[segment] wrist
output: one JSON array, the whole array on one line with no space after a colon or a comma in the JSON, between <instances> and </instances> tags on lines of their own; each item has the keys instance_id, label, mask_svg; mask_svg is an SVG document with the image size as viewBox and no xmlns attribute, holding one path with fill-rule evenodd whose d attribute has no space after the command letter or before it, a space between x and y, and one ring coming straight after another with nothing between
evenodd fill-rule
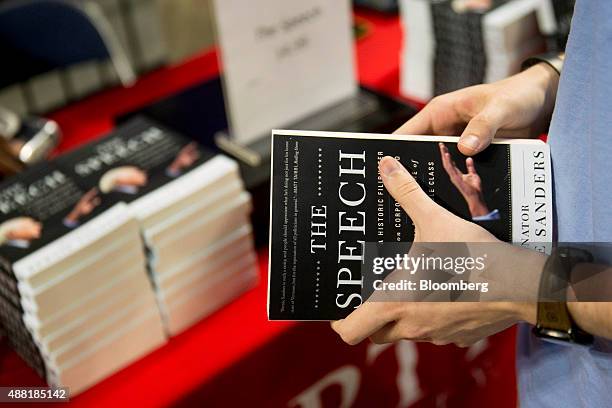
<instances>
[{"instance_id":1,"label":"wrist","mask_svg":"<svg viewBox=\"0 0 612 408\"><path fill-rule=\"evenodd\" d=\"M560 76L556 70L547 63L541 62L527 69L525 72L533 76L537 85L544 95L544 103L543 110L546 115L551 115L554 108Z\"/></svg>"},{"instance_id":2,"label":"wrist","mask_svg":"<svg viewBox=\"0 0 612 408\"><path fill-rule=\"evenodd\" d=\"M536 324L537 310L537 303L533 302L519 302L497 301L489 301L482 304L486 305L488 310L493 312L499 317L496 319L505 321L511 324L515 324L525 322L535 325Z\"/></svg>"},{"instance_id":3,"label":"wrist","mask_svg":"<svg viewBox=\"0 0 612 408\"><path fill-rule=\"evenodd\" d=\"M468 208L471 216L474 217L483 216L489 214L489 209L480 195L473 195L471 196L466 196L464 197L468 205Z\"/></svg>"},{"instance_id":4,"label":"wrist","mask_svg":"<svg viewBox=\"0 0 612 408\"><path fill-rule=\"evenodd\" d=\"M511 307L518 322L526 322L533 325L537 324L537 302L514 302Z\"/></svg>"}]
</instances>

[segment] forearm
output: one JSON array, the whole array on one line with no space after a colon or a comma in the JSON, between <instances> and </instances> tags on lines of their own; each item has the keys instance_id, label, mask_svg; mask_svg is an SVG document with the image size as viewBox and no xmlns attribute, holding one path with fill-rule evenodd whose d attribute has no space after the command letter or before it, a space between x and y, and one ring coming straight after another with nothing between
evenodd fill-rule
<instances>
[{"instance_id":1,"label":"forearm","mask_svg":"<svg viewBox=\"0 0 612 408\"><path fill-rule=\"evenodd\" d=\"M475 195L477 196L464 196L468 206L471 217L483 216L489 214L490 211L488 207L481 196Z\"/></svg>"}]
</instances>

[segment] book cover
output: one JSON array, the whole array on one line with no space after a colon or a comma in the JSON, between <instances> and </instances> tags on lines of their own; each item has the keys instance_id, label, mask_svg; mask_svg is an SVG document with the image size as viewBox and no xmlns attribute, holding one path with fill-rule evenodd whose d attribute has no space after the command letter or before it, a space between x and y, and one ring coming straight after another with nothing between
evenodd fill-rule
<instances>
[{"instance_id":1,"label":"book cover","mask_svg":"<svg viewBox=\"0 0 612 408\"><path fill-rule=\"evenodd\" d=\"M28 279L63 256L76 251L76 247L65 248L56 256L38 257L33 255L53 242L74 232L102 214L112 209L118 213L122 213L115 200L101 200L95 191L82 189L77 181L52 163L46 163L35 167L10 179L0 186L0 256L3 261L3 271L14 278Z\"/></svg>"},{"instance_id":2,"label":"book cover","mask_svg":"<svg viewBox=\"0 0 612 408\"><path fill-rule=\"evenodd\" d=\"M378 172L378 163L385 155L394 156L405 166L434 201L458 216L478 223L501 240L544 252L552 239L551 171L548 145L540 141L520 140L497 140L487 149L473 158L473 169L466 169L466 158L457 151L457 137L411 136L277 130L273 132L273 146L271 192L270 261L268 296L268 315L270 320L333 320L345 317L361 303L361 267L365 243L408 242L413 240L414 228L408 216L386 191ZM460 183L468 173L479 180L481 193L480 206L468 206Z\"/></svg>"},{"instance_id":3,"label":"book cover","mask_svg":"<svg viewBox=\"0 0 612 408\"><path fill-rule=\"evenodd\" d=\"M180 178L200 165L212 159L215 154L202 148L195 142L142 117L136 117L100 139L56 159L57 166L76 180L79 185L97 189L101 195L111 197L129 204Z\"/></svg>"}]
</instances>

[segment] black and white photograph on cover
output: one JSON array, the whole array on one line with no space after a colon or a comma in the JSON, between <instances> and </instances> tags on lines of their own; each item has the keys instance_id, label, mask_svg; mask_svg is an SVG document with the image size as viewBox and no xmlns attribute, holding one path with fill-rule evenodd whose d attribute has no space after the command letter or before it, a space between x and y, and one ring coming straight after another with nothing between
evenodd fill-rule
<instances>
[{"instance_id":1,"label":"black and white photograph on cover","mask_svg":"<svg viewBox=\"0 0 612 408\"><path fill-rule=\"evenodd\" d=\"M76 179L72 178L53 164L43 163L10 181L0 185L0 195L2 202L1 226L3 241L1 252L3 257L10 261L14 261L46 245L111 208L117 201L107 201L103 203L98 189L94 187L87 190L81 189Z\"/></svg>"},{"instance_id":2,"label":"black and white photograph on cover","mask_svg":"<svg viewBox=\"0 0 612 408\"><path fill-rule=\"evenodd\" d=\"M90 144L84 148L58 158L57 164L85 186L96 186L102 195L112 197L113 200L133 201L159 188L204 163L212 157L211 152L204 152L196 143L149 120L138 117L127 122L116 132L98 142Z\"/></svg>"}]
</instances>

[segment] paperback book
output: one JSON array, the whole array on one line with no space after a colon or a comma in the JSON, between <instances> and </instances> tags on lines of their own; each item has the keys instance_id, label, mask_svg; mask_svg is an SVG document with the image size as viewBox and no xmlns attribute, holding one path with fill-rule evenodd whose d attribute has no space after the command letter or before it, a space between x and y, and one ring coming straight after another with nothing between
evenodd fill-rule
<instances>
[{"instance_id":1,"label":"paperback book","mask_svg":"<svg viewBox=\"0 0 612 408\"><path fill-rule=\"evenodd\" d=\"M414 241L414 227L409 217L387 192L378 172L378 163L385 156L393 156L403 164L433 200L456 215L479 224L501 240L534 250L545 251L552 239L551 173L548 145L538 140L497 140L483 152L468 161L457 149L457 137L412 136L273 130L272 149L270 260L268 297L268 315L270 320L333 320L345 317L363 302L361 291L361 268L367 243L393 243ZM478 185L479 193L476 203L466 189L465 182L467 176Z\"/></svg>"}]
</instances>

